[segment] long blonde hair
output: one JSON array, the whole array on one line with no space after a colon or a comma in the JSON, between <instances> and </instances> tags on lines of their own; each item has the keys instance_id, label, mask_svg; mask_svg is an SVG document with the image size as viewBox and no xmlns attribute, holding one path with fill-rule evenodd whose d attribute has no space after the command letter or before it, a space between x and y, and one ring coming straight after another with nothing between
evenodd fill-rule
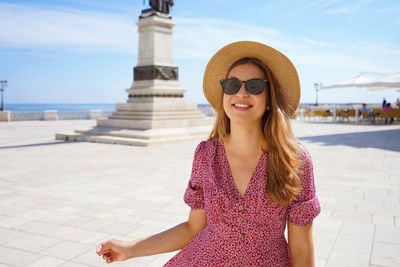
<instances>
[{"instance_id":1,"label":"long blonde hair","mask_svg":"<svg viewBox=\"0 0 400 267\"><path fill-rule=\"evenodd\" d=\"M250 63L259 67L263 72L268 81L268 89L266 93L267 103L272 109L266 110L262 118L262 127L264 135L264 141L263 150L267 153L268 157L267 171L268 177L266 187L266 195L270 201L285 206L289 204L300 191L300 168L302 160L301 150L292 132L289 120L290 118L285 109L287 105L278 84L273 77L266 65L256 58L243 58L233 63L227 74L235 67L239 65ZM230 119L226 114L222 106L222 98L220 108L217 112L216 120L208 140L225 137L229 135L231 131L230 126Z\"/></svg>"}]
</instances>

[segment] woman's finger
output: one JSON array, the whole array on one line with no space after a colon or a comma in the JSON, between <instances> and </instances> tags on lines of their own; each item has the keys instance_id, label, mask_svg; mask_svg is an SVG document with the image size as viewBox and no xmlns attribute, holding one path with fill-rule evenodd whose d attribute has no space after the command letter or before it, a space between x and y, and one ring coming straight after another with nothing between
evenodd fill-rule
<instances>
[{"instance_id":1,"label":"woman's finger","mask_svg":"<svg viewBox=\"0 0 400 267\"><path fill-rule=\"evenodd\" d=\"M103 242L97 247L96 251L98 255L101 255L105 253L105 251L108 251L111 247L112 246L110 241L106 241L108 242Z\"/></svg>"},{"instance_id":2,"label":"woman's finger","mask_svg":"<svg viewBox=\"0 0 400 267\"><path fill-rule=\"evenodd\" d=\"M101 253L100 254L102 247L102 243L98 245L96 249L96 252L100 257Z\"/></svg>"},{"instance_id":3,"label":"woman's finger","mask_svg":"<svg viewBox=\"0 0 400 267\"><path fill-rule=\"evenodd\" d=\"M111 257L111 253L108 251L106 251L103 255L103 259L107 259L107 258Z\"/></svg>"}]
</instances>

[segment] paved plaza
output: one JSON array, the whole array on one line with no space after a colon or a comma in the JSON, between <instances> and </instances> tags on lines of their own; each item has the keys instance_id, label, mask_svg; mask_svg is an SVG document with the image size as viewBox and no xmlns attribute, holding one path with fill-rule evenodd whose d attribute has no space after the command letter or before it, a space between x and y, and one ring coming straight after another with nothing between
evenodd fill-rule
<instances>
[{"instance_id":1,"label":"paved plaza","mask_svg":"<svg viewBox=\"0 0 400 267\"><path fill-rule=\"evenodd\" d=\"M200 140L150 147L141 147L74 142L54 141L54 133L90 128L96 124L93 120L71 121L35 121L0 123L0 266L107 266L95 252L96 245L101 241L113 238L128 240L139 238L165 230L187 219L189 209L183 202L183 194L190 176L194 150ZM293 128L297 137L309 150L313 159L317 193L322 206L322 213L314 220L314 231L316 266L400 266L400 125L364 125L307 123L293 122ZM111 264L117 266L161 266L177 252L134 259L121 263Z\"/></svg>"}]
</instances>

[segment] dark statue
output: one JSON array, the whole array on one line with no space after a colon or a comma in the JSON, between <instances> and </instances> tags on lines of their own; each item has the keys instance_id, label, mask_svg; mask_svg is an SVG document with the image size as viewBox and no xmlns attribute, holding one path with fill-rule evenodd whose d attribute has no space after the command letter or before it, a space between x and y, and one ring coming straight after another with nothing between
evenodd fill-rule
<instances>
[{"instance_id":1,"label":"dark statue","mask_svg":"<svg viewBox=\"0 0 400 267\"><path fill-rule=\"evenodd\" d=\"M174 5L174 1L172 0L150 0L150 5L154 10L162 13L169 14L170 8Z\"/></svg>"}]
</instances>

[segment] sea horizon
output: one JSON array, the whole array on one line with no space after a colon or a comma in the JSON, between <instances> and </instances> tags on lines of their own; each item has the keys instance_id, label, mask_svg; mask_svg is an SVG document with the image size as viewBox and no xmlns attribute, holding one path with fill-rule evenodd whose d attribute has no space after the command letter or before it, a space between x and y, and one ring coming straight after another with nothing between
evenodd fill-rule
<instances>
[{"instance_id":1,"label":"sea horizon","mask_svg":"<svg viewBox=\"0 0 400 267\"><path fill-rule=\"evenodd\" d=\"M47 110L70 111L75 111L82 110L80 111L96 110L100 110L115 111L115 103L10 103L5 105L5 110L10 111L42 111ZM324 106L339 105L344 106L359 105L363 103L319 103L318 106ZM299 107L311 106L315 106L315 103L300 103ZM201 103L197 105L204 107L205 106L211 106L208 104ZM381 103L365 103L368 105L381 105Z\"/></svg>"}]
</instances>

